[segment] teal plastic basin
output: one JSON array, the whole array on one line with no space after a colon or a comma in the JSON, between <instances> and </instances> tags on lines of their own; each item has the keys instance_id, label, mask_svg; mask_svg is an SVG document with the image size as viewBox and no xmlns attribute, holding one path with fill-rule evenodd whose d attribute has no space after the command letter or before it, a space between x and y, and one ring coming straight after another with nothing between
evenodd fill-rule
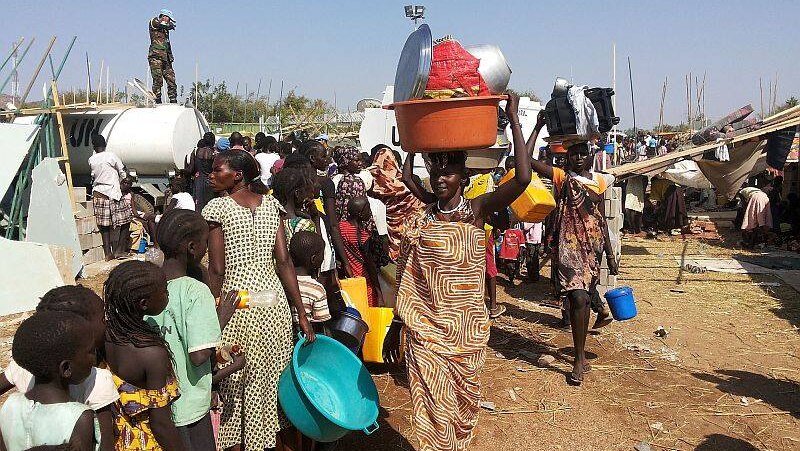
<instances>
[{"instance_id":1,"label":"teal plastic basin","mask_svg":"<svg viewBox=\"0 0 800 451\"><path fill-rule=\"evenodd\" d=\"M366 367L347 347L327 336L317 335L314 342L305 346L305 338L301 336L293 351L292 362L281 375L278 386L279 401L288 419L304 435L318 442L331 442L339 439L351 431L361 430L366 434L371 434L379 428L377 422L379 403L377 389Z\"/></svg>"}]
</instances>

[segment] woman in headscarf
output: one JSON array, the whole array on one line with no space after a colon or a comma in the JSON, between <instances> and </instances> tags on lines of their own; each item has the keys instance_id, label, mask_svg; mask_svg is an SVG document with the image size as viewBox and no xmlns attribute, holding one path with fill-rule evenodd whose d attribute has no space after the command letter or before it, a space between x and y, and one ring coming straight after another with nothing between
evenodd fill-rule
<instances>
[{"instance_id":1,"label":"woman in headscarf","mask_svg":"<svg viewBox=\"0 0 800 451\"><path fill-rule=\"evenodd\" d=\"M389 251L391 259L396 260L399 254L399 247L402 235L400 229L404 221L410 216L423 209L425 205L411 193L402 180L400 155L384 144L379 144L371 150L373 162L369 169L374 179L372 193L386 205L387 224L389 229Z\"/></svg>"},{"instance_id":2,"label":"woman in headscarf","mask_svg":"<svg viewBox=\"0 0 800 451\"><path fill-rule=\"evenodd\" d=\"M395 315L399 322L393 321L384 343L384 358L389 362L397 362L401 330L405 324L405 356L413 407L416 434L422 451L462 451L468 448L479 413L480 389L479 374L484 362L490 327L489 319L484 299L486 238L483 226L489 214L506 207L522 193L530 182L530 162L517 115L518 97L513 94L508 101L509 118L512 128L516 158L516 176L493 191L470 200L464 198L463 191L468 182L465 152L431 153L431 182L436 200L405 223L398 261L398 291ZM412 164L413 153L404 164Z\"/></svg>"},{"instance_id":3,"label":"woman in headscarf","mask_svg":"<svg viewBox=\"0 0 800 451\"><path fill-rule=\"evenodd\" d=\"M339 173L333 177L333 181L336 187L336 212L339 219L343 221L348 219L347 207L351 199L362 196L366 196L366 185L359 174L363 167L361 156L356 148L351 146L336 146L333 151L333 158L338 167Z\"/></svg>"}]
</instances>

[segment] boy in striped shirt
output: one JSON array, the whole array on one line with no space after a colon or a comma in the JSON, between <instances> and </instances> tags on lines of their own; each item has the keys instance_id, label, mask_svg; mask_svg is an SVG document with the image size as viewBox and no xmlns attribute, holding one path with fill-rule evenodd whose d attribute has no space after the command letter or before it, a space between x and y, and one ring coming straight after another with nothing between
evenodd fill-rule
<instances>
[{"instance_id":1,"label":"boy in striped shirt","mask_svg":"<svg viewBox=\"0 0 800 451\"><path fill-rule=\"evenodd\" d=\"M322 323L331 319L325 289L323 285L316 280L319 276L321 266L324 256L325 242L319 234L308 231L298 231L291 238L289 248L297 276L299 289L307 318L315 329L322 331ZM298 321L297 312L294 312L294 321Z\"/></svg>"}]
</instances>

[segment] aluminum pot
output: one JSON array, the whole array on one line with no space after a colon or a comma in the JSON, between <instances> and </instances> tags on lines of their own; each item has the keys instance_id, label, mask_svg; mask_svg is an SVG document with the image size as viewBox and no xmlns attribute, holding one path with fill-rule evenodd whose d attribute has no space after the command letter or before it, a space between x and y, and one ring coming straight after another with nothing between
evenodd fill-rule
<instances>
[{"instance_id":1,"label":"aluminum pot","mask_svg":"<svg viewBox=\"0 0 800 451\"><path fill-rule=\"evenodd\" d=\"M346 346L350 349L357 353L369 328L366 322L352 313L346 311L341 313L331 326L331 336Z\"/></svg>"},{"instance_id":2,"label":"aluminum pot","mask_svg":"<svg viewBox=\"0 0 800 451\"><path fill-rule=\"evenodd\" d=\"M469 53L480 60L480 64L478 70L492 94L500 94L504 92L508 86L512 71L499 47L487 44L469 46L465 48Z\"/></svg>"}]
</instances>

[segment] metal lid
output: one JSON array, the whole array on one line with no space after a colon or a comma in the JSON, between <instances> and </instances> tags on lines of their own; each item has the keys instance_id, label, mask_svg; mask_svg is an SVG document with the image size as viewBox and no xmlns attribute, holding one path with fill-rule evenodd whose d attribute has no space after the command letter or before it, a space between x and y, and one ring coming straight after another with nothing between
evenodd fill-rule
<instances>
[{"instance_id":1,"label":"metal lid","mask_svg":"<svg viewBox=\"0 0 800 451\"><path fill-rule=\"evenodd\" d=\"M400 56L398 63L394 85L394 102L400 102L415 99L422 98L430 74L432 59L432 34L427 24L422 24L415 31L411 33L406 41Z\"/></svg>"}]
</instances>

